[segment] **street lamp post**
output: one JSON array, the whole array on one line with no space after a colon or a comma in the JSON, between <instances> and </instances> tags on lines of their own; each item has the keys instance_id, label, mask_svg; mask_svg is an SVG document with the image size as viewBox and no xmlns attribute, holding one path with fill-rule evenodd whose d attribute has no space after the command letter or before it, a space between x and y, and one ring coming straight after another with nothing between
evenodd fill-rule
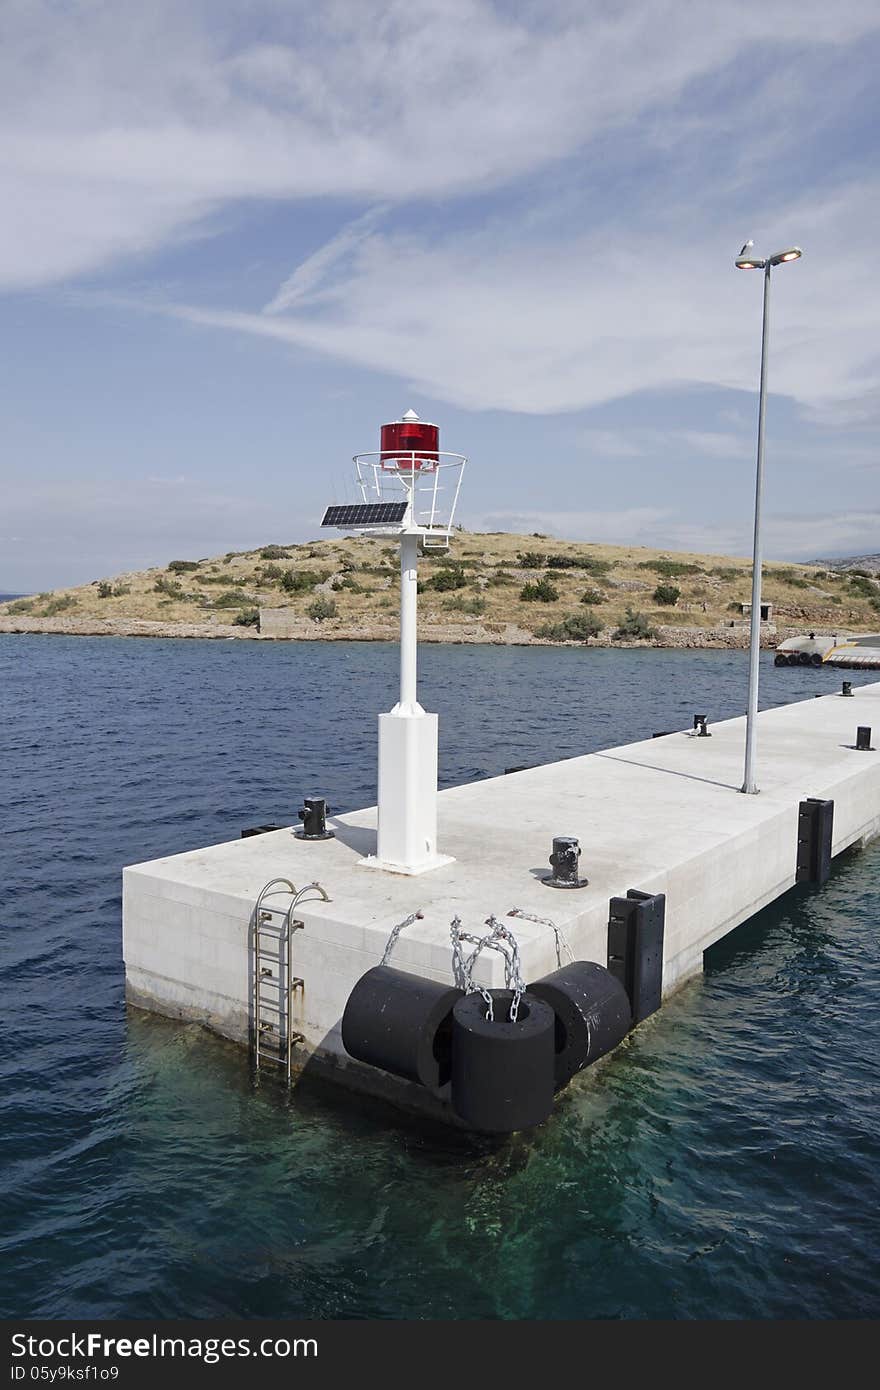
<instances>
[{"instance_id":1,"label":"street lamp post","mask_svg":"<svg viewBox=\"0 0 880 1390\"><path fill-rule=\"evenodd\" d=\"M747 242L735 262L736 267L742 269L760 269L764 271L762 338L760 376L754 523L753 566L751 600L749 677L743 793L755 795L758 791L754 773L759 677L761 614L762 550L761 513L762 507L769 314L771 269L777 265L798 259L802 254L800 247L791 247L768 258L760 258L751 254L753 243Z\"/></svg>"}]
</instances>

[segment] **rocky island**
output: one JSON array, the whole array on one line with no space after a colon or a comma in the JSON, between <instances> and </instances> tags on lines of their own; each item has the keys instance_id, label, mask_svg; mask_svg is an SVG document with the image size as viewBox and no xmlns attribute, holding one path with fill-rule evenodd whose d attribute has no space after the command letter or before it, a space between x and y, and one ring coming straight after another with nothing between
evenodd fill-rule
<instances>
[{"instance_id":1,"label":"rocky island","mask_svg":"<svg viewBox=\"0 0 880 1390\"><path fill-rule=\"evenodd\" d=\"M564 541L541 534L478 533L456 530L448 553L427 553L420 564L420 637L425 641L453 643L635 645L667 647L740 647L747 646L751 571L749 559ZM0 604L0 632L163 637L326 640L397 640L398 548L382 539L350 537L317 540L303 544L268 544L258 549L199 559L173 559L163 567L100 578L82 586L48 592ZM864 569L770 562L764 566L764 642L768 646L810 628L824 632L873 631L880 625L880 578Z\"/></svg>"}]
</instances>

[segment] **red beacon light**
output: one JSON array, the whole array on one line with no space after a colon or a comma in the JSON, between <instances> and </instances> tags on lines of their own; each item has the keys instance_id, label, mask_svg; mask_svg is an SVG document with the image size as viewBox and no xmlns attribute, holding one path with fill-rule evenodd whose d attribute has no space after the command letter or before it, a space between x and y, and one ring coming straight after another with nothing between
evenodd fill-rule
<instances>
[{"instance_id":1,"label":"red beacon light","mask_svg":"<svg viewBox=\"0 0 880 1390\"><path fill-rule=\"evenodd\" d=\"M384 470L401 471L430 470L436 466L439 460L439 429L437 425L421 421L414 411L410 410L398 420L381 426L380 437L380 462Z\"/></svg>"},{"instance_id":2,"label":"red beacon light","mask_svg":"<svg viewBox=\"0 0 880 1390\"><path fill-rule=\"evenodd\" d=\"M420 420L415 411L409 410L401 418L380 427L380 450L354 455L359 502L329 507L322 524L374 535L420 534L424 548L448 549L466 459L464 455L440 450L439 426Z\"/></svg>"}]
</instances>

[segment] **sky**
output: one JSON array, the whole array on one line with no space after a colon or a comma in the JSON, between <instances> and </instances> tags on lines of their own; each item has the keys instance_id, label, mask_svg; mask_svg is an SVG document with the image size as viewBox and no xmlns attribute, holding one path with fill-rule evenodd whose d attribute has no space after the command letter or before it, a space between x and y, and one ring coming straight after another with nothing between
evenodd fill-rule
<instances>
[{"instance_id":1,"label":"sky","mask_svg":"<svg viewBox=\"0 0 880 1390\"><path fill-rule=\"evenodd\" d=\"M738 554L751 551L762 277L732 264L748 237L766 254L798 243L805 255L772 274L764 536L770 558L801 559L880 551L880 362L875 242L880 210L880 11L875 0L741 0L726 6L675 0L219 0L4 0L0 10L0 394L0 590L40 591L180 559L317 537L325 503L351 496L352 454L378 448L378 426L411 408L441 426L441 447L469 456L456 520L475 530L539 531L564 538Z\"/></svg>"}]
</instances>

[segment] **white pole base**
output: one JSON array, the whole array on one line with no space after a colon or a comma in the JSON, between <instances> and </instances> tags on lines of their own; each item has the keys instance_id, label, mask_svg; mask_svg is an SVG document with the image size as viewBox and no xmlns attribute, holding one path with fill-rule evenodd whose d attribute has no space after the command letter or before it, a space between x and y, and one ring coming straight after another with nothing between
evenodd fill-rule
<instances>
[{"instance_id":1,"label":"white pole base","mask_svg":"<svg viewBox=\"0 0 880 1390\"><path fill-rule=\"evenodd\" d=\"M437 802L438 716L417 708L397 706L392 712L379 715L378 816L377 853L360 861L362 865L410 875L419 874L453 862L452 858L437 852Z\"/></svg>"}]
</instances>

